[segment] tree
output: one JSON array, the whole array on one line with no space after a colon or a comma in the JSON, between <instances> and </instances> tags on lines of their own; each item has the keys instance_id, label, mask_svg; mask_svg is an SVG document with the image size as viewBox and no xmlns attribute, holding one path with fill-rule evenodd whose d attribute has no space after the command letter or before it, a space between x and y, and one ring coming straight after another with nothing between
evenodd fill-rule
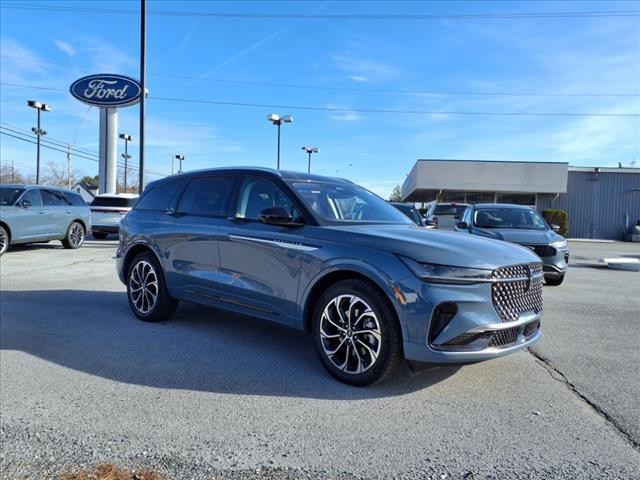
<instances>
[{"instance_id":1,"label":"tree","mask_svg":"<svg viewBox=\"0 0 640 480\"><path fill-rule=\"evenodd\" d=\"M64 165L54 162L48 162L43 177L42 183L48 185L64 188L68 187L69 178L66 165ZM72 171L70 181L71 185L75 184L82 176L82 172L78 171Z\"/></svg>"},{"instance_id":2,"label":"tree","mask_svg":"<svg viewBox=\"0 0 640 480\"><path fill-rule=\"evenodd\" d=\"M98 175L95 176L85 176L80 179L80 182L84 183L90 186L99 186Z\"/></svg>"},{"instance_id":3,"label":"tree","mask_svg":"<svg viewBox=\"0 0 640 480\"><path fill-rule=\"evenodd\" d=\"M25 179L18 169L14 167L10 164L2 164L0 167L0 183L15 183L20 184L25 183Z\"/></svg>"},{"instance_id":4,"label":"tree","mask_svg":"<svg viewBox=\"0 0 640 480\"><path fill-rule=\"evenodd\" d=\"M401 202L402 200L402 190L400 185L396 185L393 189L389 199L390 202Z\"/></svg>"}]
</instances>

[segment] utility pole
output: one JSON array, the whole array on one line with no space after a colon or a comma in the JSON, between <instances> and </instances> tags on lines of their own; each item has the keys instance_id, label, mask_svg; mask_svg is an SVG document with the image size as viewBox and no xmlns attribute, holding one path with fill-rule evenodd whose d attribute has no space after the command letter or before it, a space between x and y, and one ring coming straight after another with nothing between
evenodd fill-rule
<instances>
[{"instance_id":1,"label":"utility pole","mask_svg":"<svg viewBox=\"0 0 640 480\"><path fill-rule=\"evenodd\" d=\"M14 160L12 157L11 163L11 167L12 183L15 183L15 173Z\"/></svg>"},{"instance_id":2,"label":"utility pole","mask_svg":"<svg viewBox=\"0 0 640 480\"><path fill-rule=\"evenodd\" d=\"M144 151L145 141L144 132L146 83L146 0L141 0L140 25L140 85L141 89L140 98L139 135L140 135L139 154L139 193L142 194L144 187Z\"/></svg>"},{"instance_id":3,"label":"utility pole","mask_svg":"<svg viewBox=\"0 0 640 480\"><path fill-rule=\"evenodd\" d=\"M67 163L68 189L71 189L71 144L67 144Z\"/></svg>"}]
</instances>

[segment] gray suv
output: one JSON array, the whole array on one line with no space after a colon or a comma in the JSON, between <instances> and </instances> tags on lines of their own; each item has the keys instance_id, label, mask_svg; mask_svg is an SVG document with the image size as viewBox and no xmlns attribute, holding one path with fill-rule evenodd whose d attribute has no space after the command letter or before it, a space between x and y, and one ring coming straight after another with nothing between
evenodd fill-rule
<instances>
[{"instance_id":1,"label":"gray suv","mask_svg":"<svg viewBox=\"0 0 640 480\"><path fill-rule=\"evenodd\" d=\"M542 310L542 266L539 258L528 249L505 242L421 228L380 197L348 181L300 173L253 168L232 168L190 172L153 182L122 221L116 259L120 280L126 285L129 306L139 319L156 322L172 316L180 299L254 316L311 333L321 363L333 377L353 385L368 385L390 374L402 360L430 363L461 363L483 361L524 349L539 339Z\"/></svg>"},{"instance_id":2,"label":"gray suv","mask_svg":"<svg viewBox=\"0 0 640 480\"><path fill-rule=\"evenodd\" d=\"M52 187L25 185L2 184L0 188L0 255L4 254L10 245L23 244L35 242L46 242L52 240L61 240L65 248L75 249L80 247L91 228L90 211L83 199L77 193Z\"/></svg>"}]
</instances>

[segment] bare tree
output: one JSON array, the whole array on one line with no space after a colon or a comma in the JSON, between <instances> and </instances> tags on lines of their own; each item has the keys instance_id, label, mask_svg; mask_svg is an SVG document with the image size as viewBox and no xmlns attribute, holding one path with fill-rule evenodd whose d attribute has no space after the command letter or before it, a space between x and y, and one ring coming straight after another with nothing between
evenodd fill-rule
<instances>
[{"instance_id":1,"label":"bare tree","mask_svg":"<svg viewBox=\"0 0 640 480\"><path fill-rule=\"evenodd\" d=\"M49 185L63 188L67 188L69 179L69 177L66 165L54 162L47 162L46 168L42 183ZM71 185L73 185L83 177L82 171L71 171Z\"/></svg>"}]
</instances>

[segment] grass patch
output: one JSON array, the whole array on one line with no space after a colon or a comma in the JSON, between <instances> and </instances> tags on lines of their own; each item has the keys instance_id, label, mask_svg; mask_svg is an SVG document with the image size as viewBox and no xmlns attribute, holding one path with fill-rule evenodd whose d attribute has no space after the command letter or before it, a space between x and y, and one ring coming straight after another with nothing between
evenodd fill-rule
<instances>
[{"instance_id":1,"label":"grass patch","mask_svg":"<svg viewBox=\"0 0 640 480\"><path fill-rule=\"evenodd\" d=\"M85 470L75 473L65 473L61 475L60 480L167 480L165 476L153 471L144 469L138 471L121 469L112 464L100 464L95 469Z\"/></svg>"}]
</instances>

